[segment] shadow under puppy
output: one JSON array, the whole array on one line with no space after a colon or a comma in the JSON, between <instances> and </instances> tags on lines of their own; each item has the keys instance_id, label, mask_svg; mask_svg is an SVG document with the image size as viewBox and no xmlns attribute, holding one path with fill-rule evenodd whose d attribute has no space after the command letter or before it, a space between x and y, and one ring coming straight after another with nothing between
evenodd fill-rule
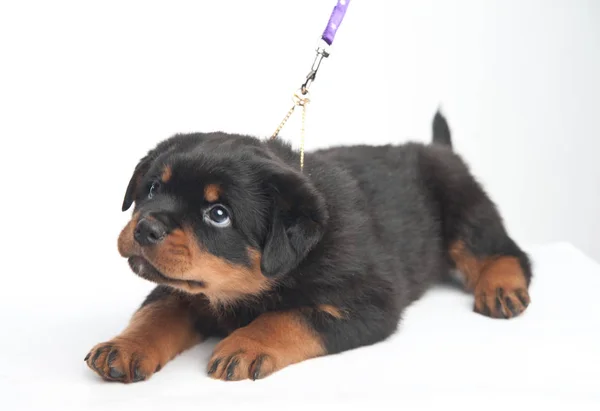
<instances>
[{"instance_id":1,"label":"shadow under puppy","mask_svg":"<svg viewBox=\"0 0 600 411\"><path fill-rule=\"evenodd\" d=\"M224 380L259 379L296 362L383 341L396 330L402 311L432 285L457 272L475 296L474 311L493 318L511 318L523 312L529 304L530 263L527 256L507 234L497 209L462 161L452 150L449 127L439 112L433 121L433 142L429 145L417 144L337 147L309 153L303 173L299 169L299 154L280 139L264 141L247 136L218 133L176 135L151 150L137 165L125 194L123 211L135 203L132 218L118 238L119 251L136 274L158 284L121 334L93 348L85 359L90 368L109 381L131 382L147 379L175 356L210 336L223 336L206 368L211 377Z\"/></svg>"}]
</instances>

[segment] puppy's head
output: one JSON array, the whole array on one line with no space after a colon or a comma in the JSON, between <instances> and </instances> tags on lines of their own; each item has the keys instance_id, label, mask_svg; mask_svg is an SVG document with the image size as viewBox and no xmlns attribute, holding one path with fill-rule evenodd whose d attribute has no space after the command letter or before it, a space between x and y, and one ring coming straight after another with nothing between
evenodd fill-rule
<instances>
[{"instance_id":1,"label":"puppy's head","mask_svg":"<svg viewBox=\"0 0 600 411\"><path fill-rule=\"evenodd\" d=\"M212 302L227 303L265 292L280 278L295 269L322 237L328 217L323 198L303 174L279 160L257 140L245 137L225 136L219 139L196 135L175 137L160 145L139 162L128 185L123 204L124 211L135 205L132 217L119 236L118 245L120 254L128 259L131 269L142 278L195 294L204 293Z\"/></svg>"}]
</instances>

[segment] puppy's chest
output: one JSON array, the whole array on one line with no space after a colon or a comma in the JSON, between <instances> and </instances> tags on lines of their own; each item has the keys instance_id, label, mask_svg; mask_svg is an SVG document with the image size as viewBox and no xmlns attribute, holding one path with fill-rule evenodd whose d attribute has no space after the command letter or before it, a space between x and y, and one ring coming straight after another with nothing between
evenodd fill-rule
<instances>
[{"instance_id":1,"label":"puppy's chest","mask_svg":"<svg viewBox=\"0 0 600 411\"><path fill-rule=\"evenodd\" d=\"M210 321L217 334L227 335L239 328L248 325L259 316L267 310L261 310L248 304L242 305L233 304L221 305L204 304L202 307L196 307L197 321Z\"/></svg>"},{"instance_id":2,"label":"puppy's chest","mask_svg":"<svg viewBox=\"0 0 600 411\"><path fill-rule=\"evenodd\" d=\"M227 335L239 328L247 326L253 321L261 315L269 312L285 310L289 310L295 308L286 304L282 304L279 298L268 298L274 296L264 296L261 300L249 301L247 300L234 305L214 306L209 307L215 320L215 326L220 334Z\"/></svg>"},{"instance_id":3,"label":"puppy's chest","mask_svg":"<svg viewBox=\"0 0 600 411\"><path fill-rule=\"evenodd\" d=\"M217 327L220 332L225 335L228 335L237 329L248 325L260 315L261 313L257 311L244 309L237 309L231 310L227 311L220 311L217 317Z\"/></svg>"}]
</instances>

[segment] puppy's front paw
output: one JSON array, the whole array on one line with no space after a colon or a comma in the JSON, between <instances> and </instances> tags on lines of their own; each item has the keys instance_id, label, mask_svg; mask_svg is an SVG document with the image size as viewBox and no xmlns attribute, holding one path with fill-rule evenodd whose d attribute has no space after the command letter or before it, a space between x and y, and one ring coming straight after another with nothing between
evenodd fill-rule
<instances>
[{"instance_id":1,"label":"puppy's front paw","mask_svg":"<svg viewBox=\"0 0 600 411\"><path fill-rule=\"evenodd\" d=\"M208 375L213 378L230 381L240 380L249 378L253 380L264 378L280 368L277 364L275 359L276 357L269 348L254 340L233 334L223 340L216 346L212 356L208 364Z\"/></svg>"},{"instance_id":2,"label":"puppy's front paw","mask_svg":"<svg viewBox=\"0 0 600 411\"><path fill-rule=\"evenodd\" d=\"M161 366L157 356L152 349L140 345L130 341L122 340L118 338L111 341L99 344L92 349L85 358L87 365L94 371L104 379L108 381L117 381L126 383L142 381L147 379L154 373L160 370Z\"/></svg>"},{"instance_id":3,"label":"puppy's front paw","mask_svg":"<svg viewBox=\"0 0 600 411\"><path fill-rule=\"evenodd\" d=\"M524 312L530 303L530 297L528 291L528 285L522 270L518 262L514 258L498 258L487 266L485 270L482 274L475 288L475 306L474 310L479 313L494 318L510 318L515 317Z\"/></svg>"},{"instance_id":4,"label":"puppy's front paw","mask_svg":"<svg viewBox=\"0 0 600 411\"><path fill-rule=\"evenodd\" d=\"M525 288L515 289L507 289L500 287L498 288L489 290L483 290L475 295L475 311L481 314L494 318L511 318L520 315L529 306L530 298L528 292Z\"/></svg>"}]
</instances>

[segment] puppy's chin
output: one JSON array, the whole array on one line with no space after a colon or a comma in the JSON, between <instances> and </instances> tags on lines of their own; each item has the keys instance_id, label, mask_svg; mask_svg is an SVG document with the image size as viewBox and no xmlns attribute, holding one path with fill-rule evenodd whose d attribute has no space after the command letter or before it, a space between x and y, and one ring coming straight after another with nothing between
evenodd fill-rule
<instances>
[{"instance_id":1,"label":"puppy's chin","mask_svg":"<svg viewBox=\"0 0 600 411\"><path fill-rule=\"evenodd\" d=\"M184 280L179 280L170 278L159 271L146 259L140 256L132 256L128 258L129 266L133 272L142 278L155 283L160 284L170 285L175 287L184 285L188 288L192 288L196 289L205 287L204 283L200 281Z\"/></svg>"},{"instance_id":2,"label":"puppy's chin","mask_svg":"<svg viewBox=\"0 0 600 411\"><path fill-rule=\"evenodd\" d=\"M140 256L132 256L128 258L129 265L132 271L139 276L147 280L158 283L165 283L168 279L163 275L150 263L144 258Z\"/></svg>"}]
</instances>

